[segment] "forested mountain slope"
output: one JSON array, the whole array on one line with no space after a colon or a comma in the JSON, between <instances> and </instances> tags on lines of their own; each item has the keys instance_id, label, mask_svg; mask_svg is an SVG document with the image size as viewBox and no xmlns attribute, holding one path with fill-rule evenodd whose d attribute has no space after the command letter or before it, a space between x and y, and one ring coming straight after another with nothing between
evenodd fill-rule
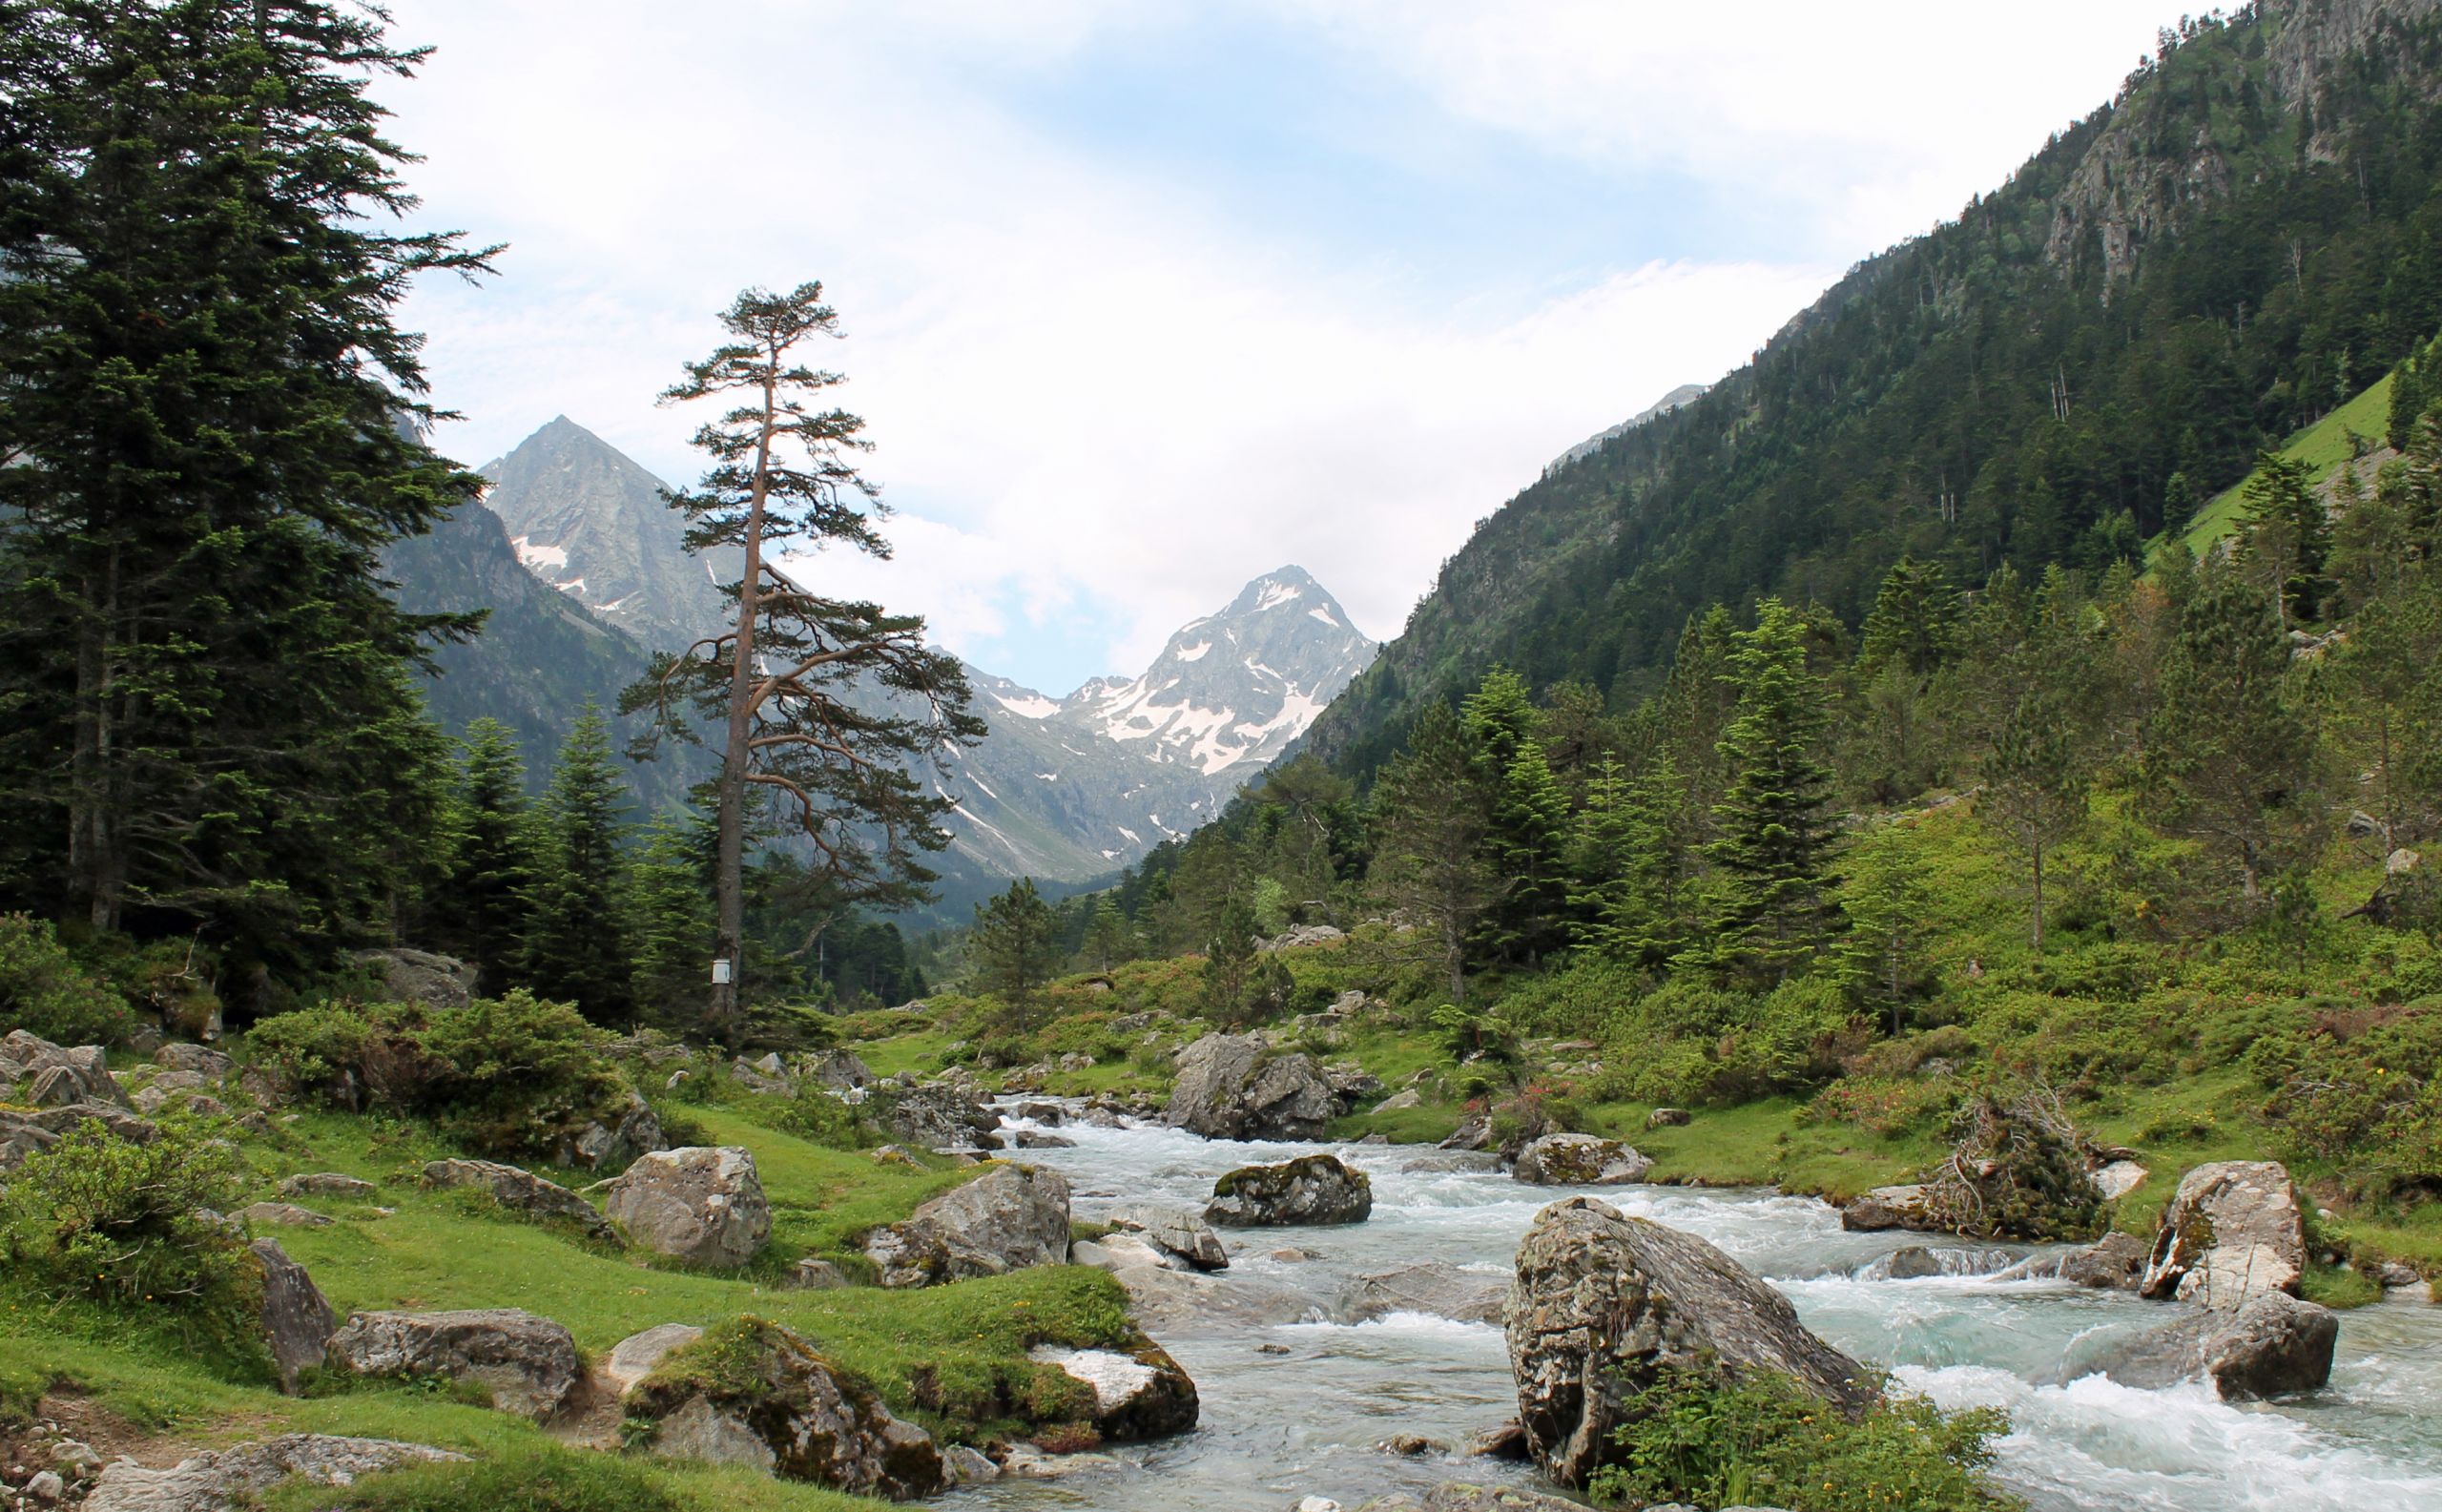
<instances>
[{"instance_id":1,"label":"forested mountain slope","mask_svg":"<svg viewBox=\"0 0 2442 1512\"><path fill-rule=\"evenodd\" d=\"M2260 446L2309 425L2376 379L2442 321L2442 27L2434 0L2288 0L2183 27L2110 104L2051 140L2006 183L1940 228L1862 263L1742 367L1692 403L1549 472L1508 502L1452 560L1381 659L1314 726L1314 749L1360 772L1377 766L1426 703L1448 699L1502 661L1541 687L1580 678L1622 709L1652 686L1687 619L1707 605L1773 591L1859 620L1884 570L1904 553L1944 563L1956 580L1979 581L1999 562L2099 564L2141 553L2143 542L2245 475Z\"/></svg>"}]
</instances>

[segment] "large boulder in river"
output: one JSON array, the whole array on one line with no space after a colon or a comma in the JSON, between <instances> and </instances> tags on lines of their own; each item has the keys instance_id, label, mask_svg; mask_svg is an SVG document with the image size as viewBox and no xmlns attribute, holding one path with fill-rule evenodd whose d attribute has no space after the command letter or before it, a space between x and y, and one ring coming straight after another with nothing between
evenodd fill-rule
<instances>
[{"instance_id":1,"label":"large boulder in river","mask_svg":"<svg viewBox=\"0 0 2442 1512\"><path fill-rule=\"evenodd\" d=\"M1340 1112L1339 1096L1312 1059L1302 1052L1275 1052L1260 1035L1208 1034L1181 1050L1176 1057L1178 1074L1164 1117L1168 1124L1211 1139L1306 1141L1320 1139L1331 1120Z\"/></svg>"},{"instance_id":2,"label":"large boulder in river","mask_svg":"<svg viewBox=\"0 0 2442 1512\"><path fill-rule=\"evenodd\" d=\"M607 1211L610 1221L638 1246L704 1266L733 1268L751 1260L770 1235L771 1212L751 1152L741 1147L693 1147L643 1154L610 1186Z\"/></svg>"},{"instance_id":3,"label":"large boulder in river","mask_svg":"<svg viewBox=\"0 0 2442 1512\"><path fill-rule=\"evenodd\" d=\"M1091 1423L1105 1443L1139 1441L1184 1432L1195 1426L1201 1409L1195 1383L1167 1352L1149 1341L1127 1353L1100 1349L1075 1350L1047 1345L1035 1347L1029 1357L1038 1363L1051 1365L1092 1391Z\"/></svg>"},{"instance_id":4,"label":"large boulder in river","mask_svg":"<svg viewBox=\"0 0 2442 1512\"><path fill-rule=\"evenodd\" d=\"M1850 1201L1841 1210L1842 1228L1855 1232L1881 1232L1895 1229L1938 1232L1939 1228L1928 1210L1928 1191L1921 1184L1875 1188Z\"/></svg>"},{"instance_id":5,"label":"large boulder in river","mask_svg":"<svg viewBox=\"0 0 2442 1512\"><path fill-rule=\"evenodd\" d=\"M880 1284L892 1288L919 1287L1002 1274L1031 1266L1064 1263L1067 1256L1071 1220L1069 1184L1060 1173L1026 1166L996 1163L979 1177L921 1205L908 1219L869 1232L864 1249L880 1272Z\"/></svg>"},{"instance_id":6,"label":"large boulder in river","mask_svg":"<svg viewBox=\"0 0 2442 1512\"><path fill-rule=\"evenodd\" d=\"M328 1341L329 1356L359 1375L376 1377L443 1377L477 1383L489 1390L498 1407L537 1419L551 1418L567 1405L583 1372L569 1331L553 1320L513 1308L424 1313L376 1312L355 1314Z\"/></svg>"},{"instance_id":7,"label":"large boulder in river","mask_svg":"<svg viewBox=\"0 0 2442 1512\"><path fill-rule=\"evenodd\" d=\"M2182 1299L2223 1310L2236 1309L2268 1291L2296 1295L2306 1261L2302 1211L2294 1184L2284 1166L2271 1162L2220 1162L2189 1170L2163 1214L2141 1288L2146 1297Z\"/></svg>"},{"instance_id":8,"label":"large boulder in river","mask_svg":"<svg viewBox=\"0 0 2442 1512\"><path fill-rule=\"evenodd\" d=\"M462 1460L465 1456L423 1445L388 1440L316 1435L283 1435L268 1440L194 1455L168 1468L150 1468L124 1457L105 1467L82 1505L84 1512L229 1512L260 1505L260 1494L292 1478L318 1484L346 1486L361 1477L414 1463Z\"/></svg>"},{"instance_id":9,"label":"large boulder in river","mask_svg":"<svg viewBox=\"0 0 2442 1512\"><path fill-rule=\"evenodd\" d=\"M1349 1322L1361 1322L1402 1311L1468 1322L1500 1323L1510 1283L1508 1275L1469 1270L1445 1262L1425 1262L1391 1270L1359 1273L1353 1276L1339 1297L1339 1310Z\"/></svg>"},{"instance_id":10,"label":"large boulder in river","mask_svg":"<svg viewBox=\"0 0 2442 1512\"><path fill-rule=\"evenodd\" d=\"M1520 1151L1512 1173L1517 1180L1530 1184L1559 1186L1604 1186L1632 1184L1644 1180L1653 1162L1621 1142L1584 1133L1552 1133L1530 1142Z\"/></svg>"},{"instance_id":11,"label":"large boulder in river","mask_svg":"<svg viewBox=\"0 0 2442 1512\"><path fill-rule=\"evenodd\" d=\"M1562 1484L1582 1488L1595 1469L1621 1459L1611 1434L1625 1419L1628 1402L1669 1369L1772 1371L1840 1410L1859 1410L1876 1394L1861 1366L1806 1330L1783 1295L1707 1241L1628 1215L1593 1197L1578 1195L1542 1210L1521 1245L1503 1319L1523 1429L1535 1460Z\"/></svg>"},{"instance_id":12,"label":"large boulder in river","mask_svg":"<svg viewBox=\"0 0 2442 1512\"><path fill-rule=\"evenodd\" d=\"M653 1370L626 1392L622 1410L631 1421L651 1426L643 1445L658 1455L753 1467L782 1478L857 1493L901 1499L933 1495L949 1484L941 1451L925 1430L893 1417L871 1387L853 1375L836 1369L797 1335L777 1323L743 1316L663 1356Z\"/></svg>"},{"instance_id":13,"label":"large boulder in river","mask_svg":"<svg viewBox=\"0 0 2442 1512\"><path fill-rule=\"evenodd\" d=\"M2339 1324L2331 1310L2275 1292L2261 1292L2235 1310L2204 1310L2139 1336L2108 1345L2101 1358L2068 1368L2078 1375L2096 1368L2121 1384L2150 1390L2195 1378L2209 1379L2225 1399L2251 1399L2319 1389L2329 1380Z\"/></svg>"},{"instance_id":14,"label":"large boulder in river","mask_svg":"<svg viewBox=\"0 0 2442 1512\"><path fill-rule=\"evenodd\" d=\"M1205 1209L1206 1221L1219 1226L1237 1227L1339 1224L1362 1221L1371 1213L1372 1202L1370 1177L1332 1154L1314 1153L1278 1164L1243 1167L1226 1173L1215 1182L1214 1200Z\"/></svg>"},{"instance_id":15,"label":"large boulder in river","mask_svg":"<svg viewBox=\"0 0 2442 1512\"><path fill-rule=\"evenodd\" d=\"M1203 1218L1186 1210L1150 1204L1127 1204L1111 1212L1107 1218L1113 1229L1141 1235L1149 1244L1185 1266L1201 1271L1227 1270L1230 1262L1220 1237Z\"/></svg>"},{"instance_id":16,"label":"large boulder in river","mask_svg":"<svg viewBox=\"0 0 2442 1512\"><path fill-rule=\"evenodd\" d=\"M425 1164L421 1182L427 1189L473 1188L486 1191L502 1208L546 1219L569 1223L590 1237L611 1242L618 1236L610 1222L575 1192L515 1166L475 1159L445 1159Z\"/></svg>"}]
</instances>

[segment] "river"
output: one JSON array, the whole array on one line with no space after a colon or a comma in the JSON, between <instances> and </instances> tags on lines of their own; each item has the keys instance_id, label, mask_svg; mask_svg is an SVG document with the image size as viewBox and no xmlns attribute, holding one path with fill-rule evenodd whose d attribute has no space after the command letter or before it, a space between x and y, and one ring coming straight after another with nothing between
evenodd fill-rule
<instances>
[{"instance_id":1,"label":"river","mask_svg":"<svg viewBox=\"0 0 2442 1512\"><path fill-rule=\"evenodd\" d=\"M1881 1279L1879 1262L1903 1244L1927 1243L1966 1270L1989 1270L1992 1247L1914 1235L1848 1233L1824 1203L1769 1192L1637 1186L1598 1192L1625 1212L1704 1236L1786 1292L1809 1326L1854 1357L1892 1368L1899 1384L1950 1407L1994 1405L2009 1413L2014 1429L1999 1444L1998 1478L2040 1512L2337 1512L2442 1510L2442 1307L2398 1299L2343 1315L2338 1361L2327 1391L2280 1404L2225 1405L2204 1384L2138 1392L2095 1377L2046 1385L2107 1334L2160 1324L2169 1307L2051 1281L2000 1281L1983 1274ZM1090 1221L1122 1202L1159 1201L1200 1210L1222 1171L1328 1149L1369 1172L1376 1201L1369 1222L1335 1228L1223 1231L1245 1245L1225 1278L1295 1289L1314 1299L1312 1320L1263 1325L1223 1320L1152 1330L1200 1386L1203 1421L1191 1435L1109 1451L1113 1460L1052 1481L1004 1481L958 1494L952 1504L991 1508L1189 1512L1281 1512L1305 1495L1346 1503L1446 1480L1528 1481L1524 1467L1448 1455L1401 1458L1376 1447L1394 1434L1459 1442L1516 1412L1500 1330L1408 1313L1356 1324L1328 1321L1343 1285L1356 1274L1434 1260L1506 1276L1520 1237L1555 1191L1518 1184L1486 1157L1414 1146L1324 1146L1210 1141L1159 1126L1103 1129L1067 1122L1057 1129L1075 1148L1024 1150L1022 1158L1064 1172L1073 1184L1075 1214ZM1282 1246L1306 1251L1304 1261L1267 1258Z\"/></svg>"}]
</instances>

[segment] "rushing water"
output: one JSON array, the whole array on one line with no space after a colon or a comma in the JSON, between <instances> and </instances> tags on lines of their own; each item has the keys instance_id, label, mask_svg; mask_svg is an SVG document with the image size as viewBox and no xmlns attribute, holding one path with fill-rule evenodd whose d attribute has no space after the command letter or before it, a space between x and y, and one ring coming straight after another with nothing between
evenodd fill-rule
<instances>
[{"instance_id":1,"label":"rushing water","mask_svg":"<svg viewBox=\"0 0 2442 1512\"><path fill-rule=\"evenodd\" d=\"M2040 1511L2153 1509L2168 1512L2411 1512L2442 1507L2442 1308L2400 1300L2345 1314L2332 1384L2309 1398L2272 1405L2222 1403L2204 1384L2138 1392L2074 1370L2107 1335L2161 1324L2165 1306L2059 1283L1960 1274L1889 1280L1880 1262L1902 1244L1928 1243L1964 1271L1988 1272L2002 1258L1988 1248L1909 1235L1847 1233L1825 1204L1769 1192L1632 1187L1599 1193L1624 1211L1704 1236L1783 1289L1810 1326L1854 1357L1893 1367L1899 1383L1948 1407L1993 1405L2008 1411L2014 1429L1999 1445L1998 1476ZM1397 1433L1457 1443L1516 1411L1500 1330L1407 1313L1356 1324L1335 1321L1337 1295L1352 1275L1434 1260L1506 1276L1519 1239L1552 1191L1514 1182L1488 1158L1408 1146L1317 1146L1213 1142L1161 1128L1101 1129L1068 1124L1058 1129L1076 1148L1028 1150L1024 1157L1069 1175L1080 1218L1093 1219L1123 1202L1158 1201L1199 1210L1221 1171L1327 1147L1370 1173L1376 1203L1369 1222L1346 1227L1224 1232L1246 1242L1223 1280L1293 1289L1313 1300L1307 1321L1256 1325L1222 1318L1152 1330L1199 1384L1203 1422L1192 1435L1111 1452L1112 1460L1053 1481L1003 1481L961 1494L970 1507L1275 1512L1311 1494L1346 1503L1447 1480L1524 1481L1522 1468L1456 1456L1397 1457L1376 1447ZM1307 1252L1304 1261L1268 1258L1283 1245Z\"/></svg>"}]
</instances>

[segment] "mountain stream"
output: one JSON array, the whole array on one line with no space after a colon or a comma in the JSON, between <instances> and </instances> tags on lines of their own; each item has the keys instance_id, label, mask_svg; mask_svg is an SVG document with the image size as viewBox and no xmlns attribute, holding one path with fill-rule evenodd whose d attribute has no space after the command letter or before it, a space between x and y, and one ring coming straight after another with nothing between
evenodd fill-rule
<instances>
[{"instance_id":1,"label":"mountain stream","mask_svg":"<svg viewBox=\"0 0 2442 1512\"><path fill-rule=\"evenodd\" d=\"M2344 1314L2337 1363L2327 1390L2279 1404L2224 1404L2205 1383L2140 1392L2091 1375L2057 1385L2103 1336L2160 1325L2171 1307L2052 1280L1996 1280L1989 1272L2035 1250L1901 1233L1847 1233L1828 1205L1774 1192L1635 1186L1597 1191L1624 1212L1702 1235L1782 1289L1811 1328L1857 1358L1892 1368L1899 1385L1953 1409L1988 1404L2007 1411L2014 1429L1998 1445L1997 1478L2039 1512L2306 1512L2442 1508L2442 1307L2400 1298ZM1500 1328L1406 1312L1351 1324L1339 1299L1356 1275L1437 1261L1503 1278L1533 1214L1563 1191L1517 1183L1489 1157L1415 1146L1321 1146L1211 1141L1153 1125L1107 1129L1070 1121L1057 1129L1075 1148L1029 1150L1021 1158L1062 1171L1073 1182L1076 1216L1091 1221L1124 1202L1160 1202L1200 1211L1222 1171L1327 1148L1369 1173L1376 1202L1369 1221L1342 1228L1223 1230L1238 1252L1211 1290L1260 1298L1256 1320L1229 1304L1149 1329L1199 1384L1203 1420L1190 1435L1121 1447L1056 1481L1005 1480L956 1494L948 1504L974 1508L1281 1512L1307 1495L1356 1505L1368 1498L1447 1481L1529 1482L1525 1467L1444 1453L1406 1458L1376 1447L1397 1434L1455 1444L1516 1413ZM1883 1274L1894 1250L1926 1244L1953 1274L1893 1280Z\"/></svg>"}]
</instances>

